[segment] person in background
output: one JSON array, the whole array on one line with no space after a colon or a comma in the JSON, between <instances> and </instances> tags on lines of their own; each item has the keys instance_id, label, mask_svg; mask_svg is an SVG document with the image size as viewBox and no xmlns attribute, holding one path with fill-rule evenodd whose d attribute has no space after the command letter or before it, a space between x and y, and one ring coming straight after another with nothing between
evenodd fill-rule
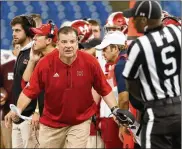
<instances>
[{"instance_id":1,"label":"person in background","mask_svg":"<svg viewBox=\"0 0 182 149\"><path fill-rule=\"evenodd\" d=\"M5 115L9 112L9 105L13 103L11 91L12 87L13 75L13 69L15 61L16 60L12 60L0 66L1 71L0 74L0 125L1 123L0 130L1 143L0 146L2 148L12 148L12 137L11 132L12 134L12 129L9 129L5 127L4 119Z\"/></svg>"},{"instance_id":2,"label":"person in background","mask_svg":"<svg viewBox=\"0 0 182 149\"><path fill-rule=\"evenodd\" d=\"M75 29L78 33L78 38L79 44L82 43L88 42L90 40L94 38L94 35L93 35L91 27L88 21L83 20L79 19L81 20L75 20L70 23L72 24L69 24L71 27ZM79 48L81 48L80 46Z\"/></svg>"},{"instance_id":3,"label":"person in background","mask_svg":"<svg viewBox=\"0 0 182 149\"><path fill-rule=\"evenodd\" d=\"M42 24L42 19L40 14L32 13L34 14L29 15L32 17L36 24L36 27L40 27Z\"/></svg>"},{"instance_id":4,"label":"person in background","mask_svg":"<svg viewBox=\"0 0 182 149\"><path fill-rule=\"evenodd\" d=\"M26 68L23 75L24 85L23 89L24 88L28 82L29 82L34 69L36 65L40 59L41 58L47 55L56 49L57 35L58 29L56 25L51 21L46 24L42 24L41 27L37 28L31 28L31 30L35 35L33 39L34 39L34 43L31 50L30 55L30 59ZM34 114L33 114L31 123L33 129L38 130L39 128L39 119L42 114L44 105L44 92L41 92L41 93L38 98L37 105Z\"/></svg>"},{"instance_id":5,"label":"person in background","mask_svg":"<svg viewBox=\"0 0 182 149\"><path fill-rule=\"evenodd\" d=\"M15 55L18 55L20 51L20 44L15 44L13 41L12 44L13 50L4 50L4 49L0 51L1 52L0 57L0 63L1 65L17 58L16 57Z\"/></svg>"},{"instance_id":6,"label":"person in background","mask_svg":"<svg viewBox=\"0 0 182 149\"><path fill-rule=\"evenodd\" d=\"M131 111L134 116L138 118L138 114L139 115L135 107L133 107L133 104L138 104L142 107L141 103L135 102L133 102L133 98L130 93L127 95L128 94L125 87L125 82L123 81L123 77L120 72L123 68L125 63L125 61L127 58L126 50L121 50L123 51L119 54L125 55L125 59L123 56L121 56L116 65L115 73L117 81L118 91L120 100L119 101L120 108L125 109L129 109L129 111ZM106 25L104 26L105 30L106 33L114 31L118 31L122 32L125 36L127 39L128 29L128 22L129 20L125 17L124 16L122 11L117 11L119 12L114 12L110 14L106 22ZM124 139L123 146L125 149L127 145L129 148L133 148L134 143L133 141L133 137L128 135L128 133L125 133L126 128L122 127L120 127L120 138L123 142ZM129 40L126 40L125 49L127 49L128 45L133 41ZM124 94L125 96L122 95ZM120 82L121 80L121 84Z\"/></svg>"},{"instance_id":7,"label":"person in background","mask_svg":"<svg viewBox=\"0 0 182 149\"><path fill-rule=\"evenodd\" d=\"M128 92L126 88L125 80L121 72L123 72L124 67L127 59L127 47L126 42L124 46L123 44L121 48L117 61L115 65L114 72L114 74L116 81L118 92L118 105L120 108L121 109L129 110L135 117L138 122L138 115L139 115L136 109L136 107L140 109L143 109L142 104L133 99L133 98ZM130 132L129 132L127 128L123 126L120 126L119 131L119 137L120 139L123 143L123 148L134 148L136 149L141 147L136 143L134 141L133 134ZM137 105L137 106L134 105L138 104Z\"/></svg>"},{"instance_id":8,"label":"person in background","mask_svg":"<svg viewBox=\"0 0 182 149\"><path fill-rule=\"evenodd\" d=\"M28 64L30 51L33 44L33 35L30 30L31 27L35 27L35 22L32 17L31 17L27 15L21 15L14 18L13 18L11 22L11 26L13 31L13 43L15 44L19 44L20 46L20 51L15 64L14 71L14 77L12 91L13 102L16 106L18 98L22 90L22 77L27 65ZM13 123L12 126L12 148L34 148L37 143L36 138L33 131L31 130L30 123L29 121L24 121L23 119L19 119ZM32 101L31 103L25 110L22 114L26 116L31 116L33 113L35 109L36 105L36 101ZM11 113L11 110L5 117L9 115L10 117Z\"/></svg>"},{"instance_id":9,"label":"person in background","mask_svg":"<svg viewBox=\"0 0 182 149\"><path fill-rule=\"evenodd\" d=\"M1 63L0 68L1 72L0 70L0 124L1 122L0 131L1 142L0 147L3 148L12 148L12 129L7 129L5 126L4 118L5 116L9 111L10 110L9 105L13 103L12 92L12 86L14 77L13 76L13 71L15 62L19 52L20 51L19 44L13 44L14 49L9 51L10 54L9 54L5 61L1 59L3 63Z\"/></svg>"},{"instance_id":10,"label":"person in background","mask_svg":"<svg viewBox=\"0 0 182 149\"><path fill-rule=\"evenodd\" d=\"M105 33L109 32L110 31L117 31L115 30L120 31L123 33L127 36L128 30L128 19L123 16L123 12L119 11L120 12L115 12L111 13L107 19L106 23L104 27Z\"/></svg>"},{"instance_id":11,"label":"person in background","mask_svg":"<svg viewBox=\"0 0 182 149\"><path fill-rule=\"evenodd\" d=\"M94 36L94 38L101 39L101 27L98 21L97 20L89 19L87 20L91 26L92 32Z\"/></svg>"},{"instance_id":12,"label":"person in background","mask_svg":"<svg viewBox=\"0 0 182 149\"><path fill-rule=\"evenodd\" d=\"M118 103L120 103L123 98L126 100L128 100L128 95L124 93L120 96L118 98L118 91L116 82L114 74L115 65L119 59L119 54L123 52L125 50L126 38L124 34L122 32L118 31L112 31L114 32L109 32L105 35L103 40L99 46L98 44L95 48L99 50L102 50L103 55L107 63L106 64L106 72L107 70L106 77L108 82L112 88L113 91L116 99L117 99ZM101 100L100 111L100 122L99 126L101 130L101 135L105 145L105 148L123 148L123 144L119 137L119 128L117 124L114 121L112 117L112 113L110 112L109 108L104 101L105 100ZM124 55L120 55L120 57L123 56L123 60L125 58ZM126 106L128 106L128 102L127 104L126 102L125 109L127 109ZM120 106L122 105L117 105Z\"/></svg>"}]
</instances>

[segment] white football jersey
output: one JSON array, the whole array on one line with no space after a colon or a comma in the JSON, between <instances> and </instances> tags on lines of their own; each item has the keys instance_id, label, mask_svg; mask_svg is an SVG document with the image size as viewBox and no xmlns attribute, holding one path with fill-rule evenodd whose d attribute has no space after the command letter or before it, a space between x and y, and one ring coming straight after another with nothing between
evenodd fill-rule
<instances>
[{"instance_id":1,"label":"white football jersey","mask_svg":"<svg viewBox=\"0 0 182 149\"><path fill-rule=\"evenodd\" d=\"M104 57L102 55L102 51L98 50L96 50L96 58L97 58L100 65L105 75L105 72L106 74L105 67L106 61Z\"/></svg>"}]
</instances>

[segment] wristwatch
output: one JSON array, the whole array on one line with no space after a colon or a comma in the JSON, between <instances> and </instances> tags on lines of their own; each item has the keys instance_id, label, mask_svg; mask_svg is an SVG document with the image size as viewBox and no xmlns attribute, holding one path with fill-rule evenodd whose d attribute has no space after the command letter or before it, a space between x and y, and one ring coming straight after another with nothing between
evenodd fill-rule
<instances>
[{"instance_id":1,"label":"wristwatch","mask_svg":"<svg viewBox=\"0 0 182 149\"><path fill-rule=\"evenodd\" d=\"M34 113L40 114L39 111L39 109L35 109Z\"/></svg>"}]
</instances>

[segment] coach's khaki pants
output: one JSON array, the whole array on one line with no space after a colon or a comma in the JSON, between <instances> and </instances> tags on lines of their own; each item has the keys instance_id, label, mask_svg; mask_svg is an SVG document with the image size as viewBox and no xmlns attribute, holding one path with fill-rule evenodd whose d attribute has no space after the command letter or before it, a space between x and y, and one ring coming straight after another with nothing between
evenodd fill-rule
<instances>
[{"instance_id":1,"label":"coach's khaki pants","mask_svg":"<svg viewBox=\"0 0 182 149\"><path fill-rule=\"evenodd\" d=\"M72 126L60 128L53 128L40 124L39 138L39 142L40 144L39 148L86 148L86 146L90 132L90 129L91 119L88 120L80 124Z\"/></svg>"},{"instance_id":2,"label":"coach's khaki pants","mask_svg":"<svg viewBox=\"0 0 182 149\"><path fill-rule=\"evenodd\" d=\"M3 148L12 148L12 136L11 138L12 132L12 128L6 128L5 125L4 121L1 121L0 124L1 124L0 133L1 140L0 144L1 142L0 147Z\"/></svg>"},{"instance_id":3,"label":"coach's khaki pants","mask_svg":"<svg viewBox=\"0 0 182 149\"><path fill-rule=\"evenodd\" d=\"M36 148L38 145L38 136L37 132L33 131L32 128L32 127L29 121L25 121L19 124L14 124L13 122L12 137L12 147L15 148Z\"/></svg>"},{"instance_id":4,"label":"coach's khaki pants","mask_svg":"<svg viewBox=\"0 0 182 149\"><path fill-rule=\"evenodd\" d=\"M87 143L86 148L104 148L104 144L102 139L100 135L99 134L96 136L89 136Z\"/></svg>"}]
</instances>

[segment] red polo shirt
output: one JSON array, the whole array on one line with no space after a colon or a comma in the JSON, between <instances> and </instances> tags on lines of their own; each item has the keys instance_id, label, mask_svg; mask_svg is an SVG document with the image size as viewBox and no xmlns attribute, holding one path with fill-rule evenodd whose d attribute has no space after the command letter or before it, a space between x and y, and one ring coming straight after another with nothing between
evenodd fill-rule
<instances>
[{"instance_id":1,"label":"red polo shirt","mask_svg":"<svg viewBox=\"0 0 182 149\"><path fill-rule=\"evenodd\" d=\"M59 58L59 53L57 49L50 54L41 59L35 68L35 69L30 80L30 83L24 88L23 93L27 96L32 99L36 99L41 90L45 90L44 108L42 116L40 119L41 123L48 126L57 128L58 127L62 127L79 124L88 119L95 113L97 108L94 100L93 99L91 90L93 86L96 91L102 96L108 95L112 90L107 82L99 64L96 59L92 56L86 53L81 51L77 51L77 58L70 66L63 63Z\"/></svg>"}]
</instances>

